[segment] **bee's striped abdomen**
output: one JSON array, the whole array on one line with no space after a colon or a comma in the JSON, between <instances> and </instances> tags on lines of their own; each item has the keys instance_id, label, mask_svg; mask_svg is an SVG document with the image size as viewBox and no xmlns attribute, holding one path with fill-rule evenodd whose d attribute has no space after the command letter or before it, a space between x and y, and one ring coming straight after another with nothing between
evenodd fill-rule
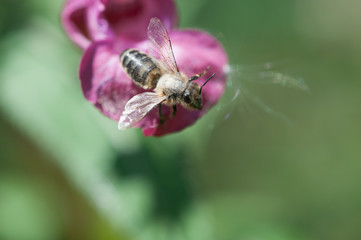
<instances>
[{"instance_id":1,"label":"bee's striped abdomen","mask_svg":"<svg viewBox=\"0 0 361 240\"><path fill-rule=\"evenodd\" d=\"M145 89L150 89L155 88L158 81L161 75L161 71L159 67L155 64L152 58L145 54L135 49L128 49L123 52L120 56L120 61L125 71L129 77L133 80L135 84Z\"/></svg>"}]
</instances>

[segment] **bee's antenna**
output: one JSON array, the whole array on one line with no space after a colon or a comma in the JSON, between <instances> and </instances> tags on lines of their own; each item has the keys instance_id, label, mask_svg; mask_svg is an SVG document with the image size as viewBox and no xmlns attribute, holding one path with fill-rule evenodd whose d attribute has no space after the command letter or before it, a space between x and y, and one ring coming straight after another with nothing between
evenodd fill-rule
<instances>
[{"instance_id":1,"label":"bee's antenna","mask_svg":"<svg viewBox=\"0 0 361 240\"><path fill-rule=\"evenodd\" d=\"M202 85L200 89L199 94L201 94L202 89L210 79L212 79L215 75L215 73L213 73L206 82Z\"/></svg>"},{"instance_id":2,"label":"bee's antenna","mask_svg":"<svg viewBox=\"0 0 361 240\"><path fill-rule=\"evenodd\" d=\"M190 78L189 77L189 82L196 80L202 76L207 73L210 68L209 65L203 72L195 75Z\"/></svg>"}]
</instances>

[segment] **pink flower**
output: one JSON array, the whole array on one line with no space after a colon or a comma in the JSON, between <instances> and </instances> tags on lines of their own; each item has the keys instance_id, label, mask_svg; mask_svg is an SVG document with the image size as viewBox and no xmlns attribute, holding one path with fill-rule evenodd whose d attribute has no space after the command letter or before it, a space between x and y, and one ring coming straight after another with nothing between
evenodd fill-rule
<instances>
[{"instance_id":1,"label":"pink flower","mask_svg":"<svg viewBox=\"0 0 361 240\"><path fill-rule=\"evenodd\" d=\"M146 91L137 86L133 82L125 73L119 61L120 54L127 48L135 48L144 52L148 53L147 26L151 17L156 16L161 19L168 30L176 60L180 71L184 73L189 77L202 72L209 66L209 73L195 81L201 86L212 73L216 73L215 77L206 84L202 91L203 105L202 110L189 111L178 105L177 115L170 119L166 119L171 113L170 107L162 106L162 111L166 118L164 124L160 124L158 108L152 110L135 126L143 129L144 136L159 136L174 132L179 131L192 124L218 102L224 91L226 78L225 67L228 63L227 57L221 45L211 36L204 32L196 30L175 30L173 27L176 19L173 1L167 0L107 0L100 1L92 0L69 0L65 6L63 13L63 25L72 40L82 47L86 49L82 58L79 71L82 89L86 99L94 105L106 116L118 121L126 104L133 96ZM104 27L100 27L93 21L100 21ZM137 9L142 9L140 14ZM117 12L114 6L118 7ZM92 18L88 16L97 16Z\"/></svg>"}]
</instances>

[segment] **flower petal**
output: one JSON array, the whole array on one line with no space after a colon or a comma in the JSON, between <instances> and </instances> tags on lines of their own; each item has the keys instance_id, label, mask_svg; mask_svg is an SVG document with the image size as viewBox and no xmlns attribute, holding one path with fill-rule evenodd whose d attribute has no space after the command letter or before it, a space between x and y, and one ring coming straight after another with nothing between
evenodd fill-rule
<instances>
[{"instance_id":1,"label":"flower petal","mask_svg":"<svg viewBox=\"0 0 361 240\"><path fill-rule=\"evenodd\" d=\"M119 63L119 55L113 51L113 42L109 40L104 40L102 41L95 42L87 48L82 58L79 71L79 76L81 80L81 85L85 98L103 112L107 116L117 121L118 121L126 103L129 99L137 93L131 80L126 76Z\"/></svg>"},{"instance_id":2,"label":"flower petal","mask_svg":"<svg viewBox=\"0 0 361 240\"><path fill-rule=\"evenodd\" d=\"M84 49L89 46L91 42L106 39L117 39L119 46L124 42L131 42L142 41L147 38L146 31L150 18L155 17L161 18L168 30L175 26L177 17L174 2L171 0L68 0L64 6L61 17L63 26L72 41L73 41L80 47Z\"/></svg>"},{"instance_id":3,"label":"flower petal","mask_svg":"<svg viewBox=\"0 0 361 240\"><path fill-rule=\"evenodd\" d=\"M146 39L147 28L149 21L152 17L159 17L165 25L168 30L175 26L177 17L174 2L170 0L103 0L105 7L102 13L103 19L107 21L115 36L124 36L134 41L140 41Z\"/></svg>"},{"instance_id":4,"label":"flower petal","mask_svg":"<svg viewBox=\"0 0 361 240\"><path fill-rule=\"evenodd\" d=\"M84 49L89 45L91 40L89 31L88 31L86 15L87 15L87 8L96 0L68 0L65 4L61 16L62 24L66 32L72 41L76 43L80 47Z\"/></svg>"}]
</instances>

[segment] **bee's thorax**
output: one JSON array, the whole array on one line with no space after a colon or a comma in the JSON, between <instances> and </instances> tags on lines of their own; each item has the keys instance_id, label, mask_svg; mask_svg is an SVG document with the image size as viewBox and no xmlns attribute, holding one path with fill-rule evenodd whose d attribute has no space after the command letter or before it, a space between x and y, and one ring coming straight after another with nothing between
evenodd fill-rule
<instances>
[{"instance_id":1,"label":"bee's thorax","mask_svg":"<svg viewBox=\"0 0 361 240\"><path fill-rule=\"evenodd\" d=\"M159 80L156 87L155 92L159 93L159 94L167 96L167 101L164 103L168 105L173 105L177 103L181 100L183 94L188 85L187 77L183 74L164 74Z\"/></svg>"}]
</instances>

